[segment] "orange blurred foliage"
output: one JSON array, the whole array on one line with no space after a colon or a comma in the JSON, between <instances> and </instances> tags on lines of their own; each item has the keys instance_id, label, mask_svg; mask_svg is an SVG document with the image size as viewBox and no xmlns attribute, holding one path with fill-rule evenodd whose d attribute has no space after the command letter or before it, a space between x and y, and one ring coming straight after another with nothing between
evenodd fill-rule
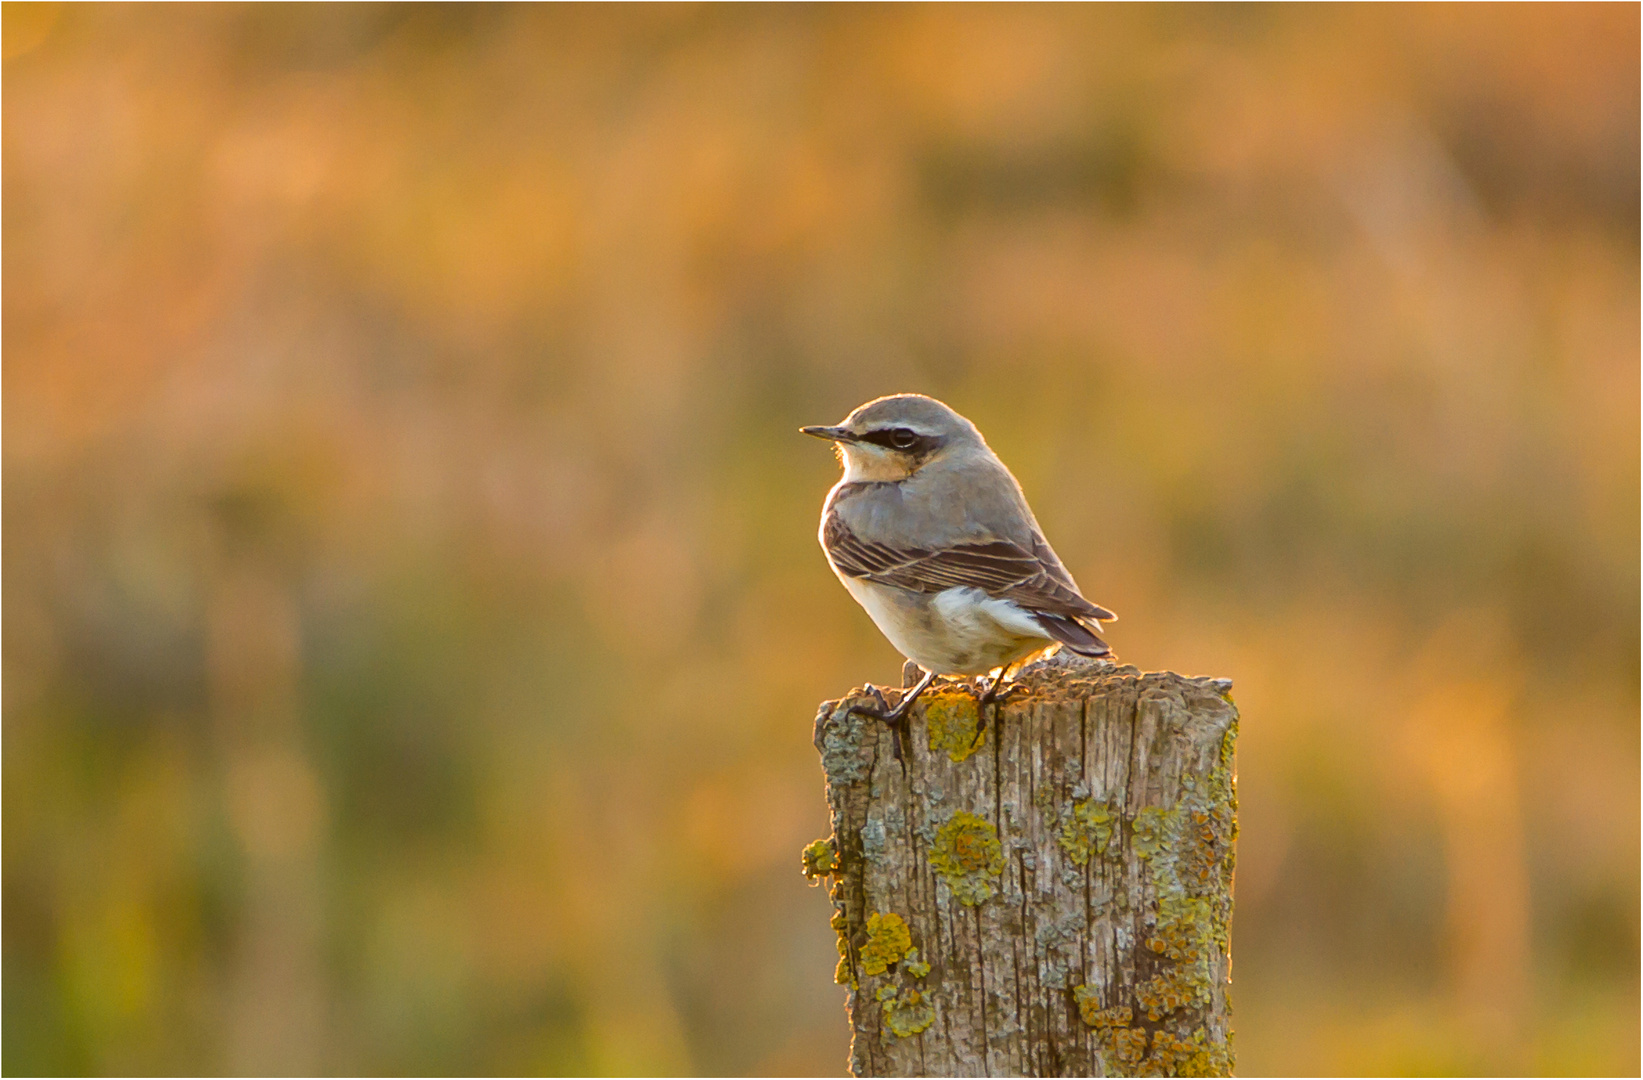
<instances>
[{"instance_id":1,"label":"orange blurred foliage","mask_svg":"<svg viewBox=\"0 0 1643 1080\"><path fill-rule=\"evenodd\" d=\"M1232 677L1243 716L1235 979L1241 1073L1632 1073L1638 1069L1639 37L1636 6L222 6L5 4L4 9L4 1070L10 1073L837 1073L847 1038L824 896L804 888L797 851L828 827L809 725L817 700L896 675L900 661L826 571L813 530L835 463L796 432L884 392L922 390L971 415L1022 480L1048 533L1088 592L1124 615L1111 639L1126 662Z\"/></svg>"}]
</instances>

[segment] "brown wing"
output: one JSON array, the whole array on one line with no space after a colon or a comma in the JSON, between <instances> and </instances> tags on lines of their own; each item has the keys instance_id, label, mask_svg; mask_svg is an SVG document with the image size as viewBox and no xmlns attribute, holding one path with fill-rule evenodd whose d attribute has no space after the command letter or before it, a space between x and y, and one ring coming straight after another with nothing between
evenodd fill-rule
<instances>
[{"instance_id":1,"label":"brown wing","mask_svg":"<svg viewBox=\"0 0 1643 1080\"><path fill-rule=\"evenodd\" d=\"M831 560L841 573L918 592L933 593L956 587L976 587L991 596L1009 600L1026 610L1070 620L1114 620L1113 613L1081 597L1068 575L1042 538L1034 534L1033 547L1043 554L1027 551L1007 539L961 545L941 549L901 548L866 541L854 534L836 513L829 514L824 529L824 543Z\"/></svg>"}]
</instances>

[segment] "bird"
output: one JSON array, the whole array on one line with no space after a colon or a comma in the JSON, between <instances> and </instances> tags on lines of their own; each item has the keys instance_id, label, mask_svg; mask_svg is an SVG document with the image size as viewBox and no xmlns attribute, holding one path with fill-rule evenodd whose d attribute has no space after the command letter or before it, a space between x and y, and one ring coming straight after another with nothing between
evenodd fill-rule
<instances>
[{"instance_id":1,"label":"bird","mask_svg":"<svg viewBox=\"0 0 1643 1080\"><path fill-rule=\"evenodd\" d=\"M851 708L889 723L896 731L898 753L908 710L938 676L996 676L978 695L978 740L1006 675L1017 662L1057 645L1089 658L1110 655L1101 624L1117 619L1113 612L1086 599L1044 536L1017 480L970 421L938 399L907 392L878 398L857 407L838 425L801 427L801 433L833 442L844 472L824 501L818 537L832 571L894 647L924 672L893 710L871 686L881 705Z\"/></svg>"}]
</instances>

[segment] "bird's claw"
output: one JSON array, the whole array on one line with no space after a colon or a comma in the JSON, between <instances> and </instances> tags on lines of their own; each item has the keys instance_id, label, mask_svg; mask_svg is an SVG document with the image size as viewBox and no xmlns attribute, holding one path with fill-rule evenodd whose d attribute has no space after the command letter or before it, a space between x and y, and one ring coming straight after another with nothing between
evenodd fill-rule
<instances>
[{"instance_id":1,"label":"bird's claw","mask_svg":"<svg viewBox=\"0 0 1643 1080\"><path fill-rule=\"evenodd\" d=\"M882 692L875 685L868 683L865 687L865 692L872 697L876 705L852 702L848 707L848 711L881 720L887 720L891 718L893 712Z\"/></svg>"},{"instance_id":2,"label":"bird's claw","mask_svg":"<svg viewBox=\"0 0 1643 1080\"><path fill-rule=\"evenodd\" d=\"M887 724L891 728L894 739L894 753L897 761L905 765L905 751L904 744L908 728L907 713L911 700L906 700L899 706L893 709L889 705L882 692L870 682L865 688L867 693L877 701L877 706L852 703L848 711L876 719Z\"/></svg>"},{"instance_id":3,"label":"bird's claw","mask_svg":"<svg viewBox=\"0 0 1643 1080\"><path fill-rule=\"evenodd\" d=\"M1016 683L1012 683L1008 686L997 690L983 691L978 697L978 708L983 708L990 704L995 705L1001 705L1009 703L1028 691L1026 687Z\"/></svg>"},{"instance_id":4,"label":"bird's claw","mask_svg":"<svg viewBox=\"0 0 1643 1080\"><path fill-rule=\"evenodd\" d=\"M988 706L992 705L995 715L1000 707L1025 691L1025 687L1015 683L1002 688L995 683L978 692L977 698L977 714L976 733L971 746L971 751L981 745L988 725Z\"/></svg>"}]
</instances>

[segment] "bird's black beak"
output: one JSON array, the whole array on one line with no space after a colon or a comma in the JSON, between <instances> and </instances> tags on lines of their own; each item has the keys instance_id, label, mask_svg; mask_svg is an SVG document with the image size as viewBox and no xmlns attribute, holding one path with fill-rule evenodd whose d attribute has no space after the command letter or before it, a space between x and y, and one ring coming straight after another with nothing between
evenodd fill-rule
<instances>
[{"instance_id":1,"label":"bird's black beak","mask_svg":"<svg viewBox=\"0 0 1643 1080\"><path fill-rule=\"evenodd\" d=\"M846 428L835 426L807 426L799 429L803 434L836 442L855 442L857 437Z\"/></svg>"}]
</instances>

